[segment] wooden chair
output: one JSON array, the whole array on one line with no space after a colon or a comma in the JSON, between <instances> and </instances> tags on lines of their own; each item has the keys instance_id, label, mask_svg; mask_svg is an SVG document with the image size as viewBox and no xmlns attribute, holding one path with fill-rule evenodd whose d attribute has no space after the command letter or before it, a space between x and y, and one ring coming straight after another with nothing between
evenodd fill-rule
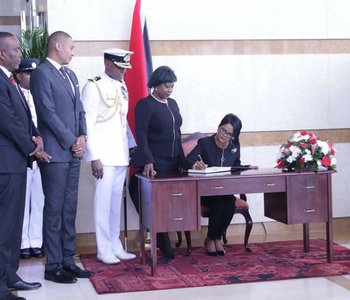
<instances>
[{"instance_id":1,"label":"wooden chair","mask_svg":"<svg viewBox=\"0 0 350 300\"><path fill-rule=\"evenodd\" d=\"M241 194L240 197L243 201L235 201L236 208L234 214L240 214L244 217L246 225L245 231L244 242L244 247L247 252L251 252L251 249L248 244L249 237L252 229L253 223L252 219L249 212L249 208L245 194ZM182 144L185 156L196 146L198 139L206 136L207 135L199 132L195 132L182 140ZM192 246L191 243L191 231L185 231L185 235L187 247L186 255L190 255ZM204 206L201 206L201 217L210 217L210 209ZM179 230L177 233L178 238L178 242L176 243L176 247L180 247L182 240L182 234ZM223 240L224 244L227 244L226 230L223 234Z\"/></svg>"}]
</instances>

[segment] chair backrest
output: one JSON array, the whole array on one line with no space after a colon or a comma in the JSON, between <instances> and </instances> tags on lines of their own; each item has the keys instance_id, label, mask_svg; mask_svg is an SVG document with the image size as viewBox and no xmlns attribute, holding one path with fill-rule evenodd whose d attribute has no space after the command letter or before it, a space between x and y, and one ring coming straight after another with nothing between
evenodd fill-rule
<instances>
[{"instance_id":1,"label":"chair backrest","mask_svg":"<svg viewBox=\"0 0 350 300\"><path fill-rule=\"evenodd\" d=\"M182 139L182 145L185 157L186 156L194 149L194 147L197 145L198 139L208 136L206 134L199 132L195 132Z\"/></svg>"}]
</instances>

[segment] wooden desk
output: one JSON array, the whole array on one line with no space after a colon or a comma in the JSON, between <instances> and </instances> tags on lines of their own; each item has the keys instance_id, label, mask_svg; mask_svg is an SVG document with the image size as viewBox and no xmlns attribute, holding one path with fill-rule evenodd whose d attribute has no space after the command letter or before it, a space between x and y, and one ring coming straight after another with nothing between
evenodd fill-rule
<instances>
[{"instance_id":1,"label":"wooden desk","mask_svg":"<svg viewBox=\"0 0 350 300\"><path fill-rule=\"evenodd\" d=\"M142 263L145 263L146 256L145 247L145 233L147 228L150 232L151 238L151 255L152 275L156 274L157 256L157 232L198 231L201 227L200 198L202 196L250 193L264 193L264 202L265 216L286 224L303 224L304 251L309 251L309 223L318 222L326 222L327 258L328 262L333 262L333 233L332 210L332 194L331 175L334 171L294 173L290 172L283 172L277 169L261 169L257 170L247 170L226 175L189 175L185 172L168 176L158 176L147 178L138 173L140 200L140 255Z\"/></svg>"}]
</instances>

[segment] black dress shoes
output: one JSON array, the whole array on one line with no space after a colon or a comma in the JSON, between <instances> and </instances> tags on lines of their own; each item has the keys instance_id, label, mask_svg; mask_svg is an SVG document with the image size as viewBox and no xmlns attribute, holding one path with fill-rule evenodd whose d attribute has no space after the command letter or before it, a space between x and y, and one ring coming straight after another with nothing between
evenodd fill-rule
<instances>
[{"instance_id":1,"label":"black dress shoes","mask_svg":"<svg viewBox=\"0 0 350 300\"><path fill-rule=\"evenodd\" d=\"M20 254L21 259L27 259L31 258L31 252L30 248L24 248L26 249L21 249Z\"/></svg>"},{"instance_id":2,"label":"black dress shoes","mask_svg":"<svg viewBox=\"0 0 350 300\"><path fill-rule=\"evenodd\" d=\"M37 258L41 258L44 257L44 254L41 248L37 247L33 248L31 248L31 252L33 257Z\"/></svg>"},{"instance_id":3,"label":"black dress shoes","mask_svg":"<svg viewBox=\"0 0 350 300\"><path fill-rule=\"evenodd\" d=\"M53 282L65 284L69 284L77 282L77 278L69 274L69 273L62 269L58 269L58 270L49 271L45 271L45 275L44 276L45 280L53 281Z\"/></svg>"},{"instance_id":4,"label":"black dress shoes","mask_svg":"<svg viewBox=\"0 0 350 300\"><path fill-rule=\"evenodd\" d=\"M41 283L37 282L31 282L31 283L23 281L23 280L16 281L18 282L8 284L8 288L11 290L24 291L28 290L32 290L40 288L42 286Z\"/></svg>"},{"instance_id":5,"label":"black dress shoes","mask_svg":"<svg viewBox=\"0 0 350 300\"><path fill-rule=\"evenodd\" d=\"M0 300L25 300L27 299L22 297L16 296L10 292L9 292L4 295L0 295Z\"/></svg>"},{"instance_id":6,"label":"black dress shoes","mask_svg":"<svg viewBox=\"0 0 350 300\"><path fill-rule=\"evenodd\" d=\"M86 271L77 266L78 265L72 264L74 265L66 266L65 265L64 269L68 274L77 278L88 278L95 274L93 273L95 272L87 271Z\"/></svg>"}]
</instances>

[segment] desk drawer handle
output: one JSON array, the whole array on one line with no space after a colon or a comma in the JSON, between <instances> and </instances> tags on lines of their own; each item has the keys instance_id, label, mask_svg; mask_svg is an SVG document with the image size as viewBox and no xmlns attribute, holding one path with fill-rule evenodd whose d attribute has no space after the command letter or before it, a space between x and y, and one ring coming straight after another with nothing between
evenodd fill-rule
<instances>
[{"instance_id":1,"label":"desk drawer handle","mask_svg":"<svg viewBox=\"0 0 350 300\"><path fill-rule=\"evenodd\" d=\"M313 185L309 186L304 186L305 189L313 189L316 187Z\"/></svg>"},{"instance_id":2,"label":"desk drawer handle","mask_svg":"<svg viewBox=\"0 0 350 300\"><path fill-rule=\"evenodd\" d=\"M215 190L222 189L225 187L221 186L214 186L213 189Z\"/></svg>"},{"instance_id":3,"label":"desk drawer handle","mask_svg":"<svg viewBox=\"0 0 350 300\"><path fill-rule=\"evenodd\" d=\"M304 212L307 213L312 213L316 211L315 209L305 209Z\"/></svg>"},{"instance_id":4,"label":"desk drawer handle","mask_svg":"<svg viewBox=\"0 0 350 300\"><path fill-rule=\"evenodd\" d=\"M277 184L275 183L267 183L266 186L275 186Z\"/></svg>"},{"instance_id":5,"label":"desk drawer handle","mask_svg":"<svg viewBox=\"0 0 350 300\"><path fill-rule=\"evenodd\" d=\"M174 217L176 218L172 218L172 220L177 221L182 221L183 219L183 217Z\"/></svg>"},{"instance_id":6,"label":"desk drawer handle","mask_svg":"<svg viewBox=\"0 0 350 300\"><path fill-rule=\"evenodd\" d=\"M181 196L184 194L182 193L171 193L171 196Z\"/></svg>"}]
</instances>

